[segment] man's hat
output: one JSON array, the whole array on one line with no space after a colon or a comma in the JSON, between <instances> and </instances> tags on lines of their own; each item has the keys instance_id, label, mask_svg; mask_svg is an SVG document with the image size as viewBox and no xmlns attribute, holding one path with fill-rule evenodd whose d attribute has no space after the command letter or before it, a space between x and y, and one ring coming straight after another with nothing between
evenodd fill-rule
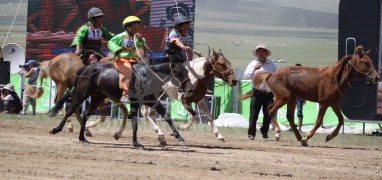
<instances>
[{"instance_id":1,"label":"man's hat","mask_svg":"<svg viewBox=\"0 0 382 180\"><path fill-rule=\"evenodd\" d=\"M36 61L34 60L29 60L28 62L24 64L25 66L33 64L34 67L36 63Z\"/></svg>"},{"instance_id":2,"label":"man's hat","mask_svg":"<svg viewBox=\"0 0 382 180\"><path fill-rule=\"evenodd\" d=\"M267 48L265 44L258 44L254 50L252 50L252 53L255 57L256 55L256 51L259 49L265 49L267 52L267 56L268 58L271 54L271 51Z\"/></svg>"},{"instance_id":3,"label":"man's hat","mask_svg":"<svg viewBox=\"0 0 382 180\"><path fill-rule=\"evenodd\" d=\"M14 87L12 84L8 84L2 88L5 89L9 90L13 92L15 92Z\"/></svg>"}]
</instances>

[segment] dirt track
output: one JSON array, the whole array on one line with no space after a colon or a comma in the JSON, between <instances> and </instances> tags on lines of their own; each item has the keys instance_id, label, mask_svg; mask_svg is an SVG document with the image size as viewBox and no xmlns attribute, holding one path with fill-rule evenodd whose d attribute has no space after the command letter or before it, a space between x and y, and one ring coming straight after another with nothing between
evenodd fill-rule
<instances>
[{"instance_id":1,"label":"dirt track","mask_svg":"<svg viewBox=\"0 0 382 180\"><path fill-rule=\"evenodd\" d=\"M186 139L188 146L178 146L174 138L166 134L166 139L169 145L165 148L160 147L155 138L154 132L146 130L139 132L139 142L145 145L145 150L136 150L131 145L131 129L124 133L124 137L116 142L112 137L111 131L106 130L92 129L94 137L88 138L93 144L84 147L78 140L78 126L74 133L70 133L65 130L57 135L50 135L48 131L57 125L59 121L39 122L20 120L0 120L0 179L152 179L281 179L382 179L382 152L379 150L363 148L346 148L322 146L301 147L298 142L281 142L277 143L272 139L268 140L258 139L251 141L244 137L226 137L226 143L220 143L216 141L212 134L202 134L189 131L181 132L182 136Z\"/></svg>"}]
</instances>

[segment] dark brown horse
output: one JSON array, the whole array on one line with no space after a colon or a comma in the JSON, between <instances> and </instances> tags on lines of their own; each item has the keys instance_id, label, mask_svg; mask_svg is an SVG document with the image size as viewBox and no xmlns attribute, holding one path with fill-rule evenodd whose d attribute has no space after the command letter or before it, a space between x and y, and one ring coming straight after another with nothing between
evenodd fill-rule
<instances>
[{"instance_id":1,"label":"dark brown horse","mask_svg":"<svg viewBox=\"0 0 382 180\"><path fill-rule=\"evenodd\" d=\"M343 117L338 103L343 96L345 90L349 84L349 81L356 75L367 79L367 84L376 84L379 78L378 73L374 67L369 55L370 50L365 53L362 46L357 46L355 55L346 55L333 66L318 67L318 68L292 66L281 68L272 74L267 72L257 73L254 77L254 87L259 87L260 84L266 82L274 94L274 103L268 109L275 127L276 137L277 142L280 138L280 129L274 115L277 110L287 103L287 118L297 139L304 146L308 146L307 141L311 138L322 123L324 115L328 107L331 107L337 116L339 123L333 132L326 137L326 142L337 136L340 129L343 124ZM319 103L319 109L318 114L314 128L302 138L294 123L294 114L297 96L310 101ZM250 97L248 92L244 97Z\"/></svg>"}]
</instances>

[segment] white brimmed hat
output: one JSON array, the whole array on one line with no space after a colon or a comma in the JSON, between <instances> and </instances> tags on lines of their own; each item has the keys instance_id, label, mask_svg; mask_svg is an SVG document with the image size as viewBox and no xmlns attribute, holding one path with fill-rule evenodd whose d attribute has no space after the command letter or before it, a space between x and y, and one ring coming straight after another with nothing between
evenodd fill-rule
<instances>
[{"instance_id":1,"label":"white brimmed hat","mask_svg":"<svg viewBox=\"0 0 382 180\"><path fill-rule=\"evenodd\" d=\"M257 50L260 49L265 49L267 52L267 57L269 57L271 55L271 51L267 48L265 44L258 44L254 50L252 50L252 54L255 56L257 56L256 53Z\"/></svg>"},{"instance_id":2,"label":"white brimmed hat","mask_svg":"<svg viewBox=\"0 0 382 180\"><path fill-rule=\"evenodd\" d=\"M15 92L14 87L12 84L8 84L2 88L5 89L9 90L13 92Z\"/></svg>"}]
</instances>

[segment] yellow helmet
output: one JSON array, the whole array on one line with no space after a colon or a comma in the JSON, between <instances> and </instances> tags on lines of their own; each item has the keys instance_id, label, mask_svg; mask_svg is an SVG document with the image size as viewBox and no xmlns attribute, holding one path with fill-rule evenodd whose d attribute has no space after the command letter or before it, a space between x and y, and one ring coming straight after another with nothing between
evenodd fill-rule
<instances>
[{"instance_id":1,"label":"yellow helmet","mask_svg":"<svg viewBox=\"0 0 382 180\"><path fill-rule=\"evenodd\" d=\"M138 17L134 16L130 16L126 17L123 21L123 25L122 23L124 29L126 29L126 26L130 26L134 23L140 23L141 21Z\"/></svg>"}]
</instances>

